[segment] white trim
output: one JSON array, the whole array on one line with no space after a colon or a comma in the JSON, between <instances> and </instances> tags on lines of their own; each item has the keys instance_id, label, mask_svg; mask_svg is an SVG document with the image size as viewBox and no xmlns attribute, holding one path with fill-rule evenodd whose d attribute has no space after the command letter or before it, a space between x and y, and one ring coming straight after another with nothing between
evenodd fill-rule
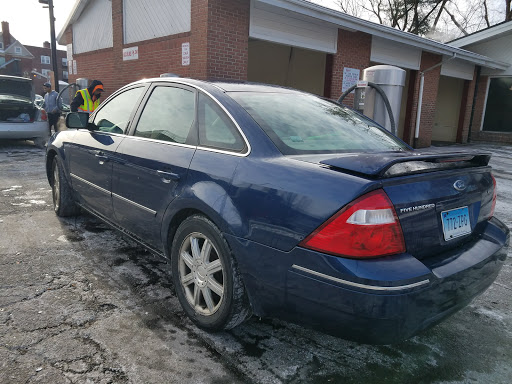
<instances>
[{"instance_id":1,"label":"white trim","mask_svg":"<svg viewBox=\"0 0 512 384\"><path fill-rule=\"evenodd\" d=\"M448 44L455 47L462 47L470 45L476 43L484 42L484 41L496 38L503 34L512 33L512 21L505 23L495 26L486 29L450 42Z\"/></svg>"},{"instance_id":2,"label":"white trim","mask_svg":"<svg viewBox=\"0 0 512 384\"><path fill-rule=\"evenodd\" d=\"M291 269L295 269L335 282L341 284L364 289L377 291L384 292L389 292L406 290L418 287L427 284L431 281L428 279L424 280L414 283L404 285L396 286L379 286L363 284L341 279L328 275L319 272L300 266L294 264Z\"/></svg>"},{"instance_id":3,"label":"white trim","mask_svg":"<svg viewBox=\"0 0 512 384\"><path fill-rule=\"evenodd\" d=\"M489 90L491 77L489 76L487 80L485 96L483 107L482 115L481 120L480 132L484 131L483 130L483 127L485 116L487 104Z\"/></svg>"}]
</instances>

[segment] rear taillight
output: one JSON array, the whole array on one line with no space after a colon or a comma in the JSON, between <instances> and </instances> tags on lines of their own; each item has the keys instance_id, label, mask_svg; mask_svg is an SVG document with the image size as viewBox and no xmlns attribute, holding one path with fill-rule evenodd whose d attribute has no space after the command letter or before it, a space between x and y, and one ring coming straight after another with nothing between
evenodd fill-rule
<instances>
[{"instance_id":1,"label":"rear taillight","mask_svg":"<svg viewBox=\"0 0 512 384\"><path fill-rule=\"evenodd\" d=\"M40 121L47 121L47 114L45 110L44 109L40 109Z\"/></svg>"},{"instance_id":2,"label":"rear taillight","mask_svg":"<svg viewBox=\"0 0 512 384\"><path fill-rule=\"evenodd\" d=\"M350 203L338 212L300 243L302 247L338 256L361 258L382 256L401 253L405 252L405 244L401 227L394 208L386 193L380 189L364 195Z\"/></svg>"},{"instance_id":3,"label":"rear taillight","mask_svg":"<svg viewBox=\"0 0 512 384\"><path fill-rule=\"evenodd\" d=\"M493 182L493 195L491 209L489 217L490 218L494 216L495 209L497 196L497 186L496 181L493 175L491 173L491 177Z\"/></svg>"}]
</instances>

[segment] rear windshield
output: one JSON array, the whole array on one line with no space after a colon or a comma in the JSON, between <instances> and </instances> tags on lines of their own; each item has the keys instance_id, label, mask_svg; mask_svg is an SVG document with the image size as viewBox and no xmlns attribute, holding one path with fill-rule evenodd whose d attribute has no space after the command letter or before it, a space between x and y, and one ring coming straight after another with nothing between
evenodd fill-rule
<instances>
[{"instance_id":1,"label":"rear windshield","mask_svg":"<svg viewBox=\"0 0 512 384\"><path fill-rule=\"evenodd\" d=\"M235 100L248 112L267 134L283 154L290 155L323 153L403 151L409 149L406 145L384 129L379 127L370 120L349 109L332 102L313 95L296 93L267 93L245 92L230 92L229 95Z\"/></svg>"}]
</instances>

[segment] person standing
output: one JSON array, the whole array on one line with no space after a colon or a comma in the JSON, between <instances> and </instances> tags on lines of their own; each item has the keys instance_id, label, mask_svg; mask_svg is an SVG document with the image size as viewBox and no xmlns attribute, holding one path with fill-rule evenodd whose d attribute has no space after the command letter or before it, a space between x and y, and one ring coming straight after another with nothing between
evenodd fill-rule
<instances>
[{"instance_id":1,"label":"person standing","mask_svg":"<svg viewBox=\"0 0 512 384\"><path fill-rule=\"evenodd\" d=\"M91 113L99 106L101 94L104 90L102 82L98 80L93 80L88 88L82 89L77 92L73 100L70 105L71 112L84 112Z\"/></svg>"},{"instance_id":2,"label":"person standing","mask_svg":"<svg viewBox=\"0 0 512 384\"><path fill-rule=\"evenodd\" d=\"M58 132L58 126L57 126L61 112L58 106L58 93L54 90L52 90L52 86L50 82L46 82L43 86L43 89L45 93L43 107L47 113L49 126L49 132L51 136L52 130L52 125L54 129L54 132Z\"/></svg>"}]
</instances>

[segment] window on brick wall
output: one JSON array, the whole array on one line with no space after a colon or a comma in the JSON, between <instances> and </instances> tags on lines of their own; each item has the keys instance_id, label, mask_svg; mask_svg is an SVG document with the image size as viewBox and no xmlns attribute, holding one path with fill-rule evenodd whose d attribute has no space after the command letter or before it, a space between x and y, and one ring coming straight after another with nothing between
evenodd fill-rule
<instances>
[{"instance_id":1,"label":"window on brick wall","mask_svg":"<svg viewBox=\"0 0 512 384\"><path fill-rule=\"evenodd\" d=\"M44 64L50 64L50 57L48 56L41 56L41 63Z\"/></svg>"},{"instance_id":2,"label":"window on brick wall","mask_svg":"<svg viewBox=\"0 0 512 384\"><path fill-rule=\"evenodd\" d=\"M46 69L42 69L41 73L43 73L41 74L49 79L50 75L50 70Z\"/></svg>"},{"instance_id":3,"label":"window on brick wall","mask_svg":"<svg viewBox=\"0 0 512 384\"><path fill-rule=\"evenodd\" d=\"M62 65L63 67L67 67L67 58L62 58Z\"/></svg>"},{"instance_id":4,"label":"window on brick wall","mask_svg":"<svg viewBox=\"0 0 512 384\"><path fill-rule=\"evenodd\" d=\"M483 128L484 131L506 132L512 132L512 77L500 77L498 78L491 78L489 87L484 119Z\"/></svg>"},{"instance_id":5,"label":"window on brick wall","mask_svg":"<svg viewBox=\"0 0 512 384\"><path fill-rule=\"evenodd\" d=\"M2 49L4 49L3 42L0 42L0 49L4 50Z\"/></svg>"},{"instance_id":6,"label":"window on brick wall","mask_svg":"<svg viewBox=\"0 0 512 384\"><path fill-rule=\"evenodd\" d=\"M63 78L64 80L68 80L68 71L63 71Z\"/></svg>"}]
</instances>

